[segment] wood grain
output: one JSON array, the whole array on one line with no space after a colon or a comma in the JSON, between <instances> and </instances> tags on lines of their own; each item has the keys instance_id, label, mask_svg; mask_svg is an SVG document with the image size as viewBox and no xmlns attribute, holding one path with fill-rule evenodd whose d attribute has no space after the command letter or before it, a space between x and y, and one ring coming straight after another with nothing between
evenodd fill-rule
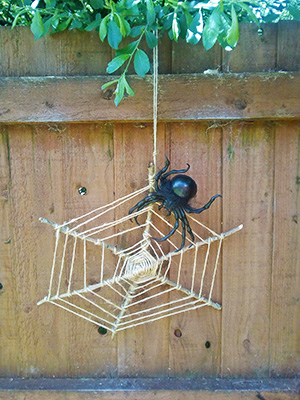
<instances>
[{"instance_id":1,"label":"wood grain","mask_svg":"<svg viewBox=\"0 0 300 400\"><path fill-rule=\"evenodd\" d=\"M277 64L277 70L288 71L295 71L299 70L300 66L300 54L299 41L290 39L294 37L299 37L300 31L300 21L280 21L278 25Z\"/></svg>"},{"instance_id":2,"label":"wood grain","mask_svg":"<svg viewBox=\"0 0 300 400\"><path fill-rule=\"evenodd\" d=\"M159 104L158 119L167 121L177 120L197 120L262 119L281 119L300 118L298 99L300 80L300 73L227 74L209 75L198 74L188 75L170 75L161 76L159 80ZM0 78L1 87L0 98L0 122L53 122L108 121L112 122L121 121L148 121L152 119L152 78L143 79L135 77L129 78L136 95L126 99L116 108L110 94L109 101L101 89L101 85L108 81L107 77L92 77Z\"/></svg>"},{"instance_id":3,"label":"wood grain","mask_svg":"<svg viewBox=\"0 0 300 400\"><path fill-rule=\"evenodd\" d=\"M222 53L220 45L215 45L211 50L207 51L204 49L202 42L200 42L196 45L192 45L187 43L184 39L180 39L177 43L173 41L172 44L172 68L171 73L176 74L201 73L208 70L221 70L222 60Z\"/></svg>"},{"instance_id":4,"label":"wood grain","mask_svg":"<svg viewBox=\"0 0 300 400\"><path fill-rule=\"evenodd\" d=\"M221 312L209 307L205 307L170 317L170 375L175 376L215 376L219 374L221 339L220 333L221 327ZM221 129L213 129L207 130L207 124L187 124L173 123L171 127L171 169L182 169L188 162L191 166L188 174L197 182L198 188L197 197L191 202L196 209L203 205L214 195L221 192ZM195 218L215 231L220 232L221 226L221 201L216 201L209 210L198 216L194 214ZM190 289L192 269L188 267L194 264L194 254L185 253L181 284ZM219 269L212 300L221 302L221 264ZM211 280L213 263L208 268L207 275L211 279L205 279L205 295L208 296ZM199 251L198 260L198 270L203 266L205 253ZM209 236L208 232L198 229L194 232L205 237ZM177 281L177 268L174 273L170 272L170 280ZM211 260L215 256L214 249L212 245ZM176 336L176 330L180 330L182 337ZM175 299L177 294L173 294L170 299ZM208 348L204 345L208 342L210 344ZM200 280L200 273L197 278Z\"/></svg>"},{"instance_id":5,"label":"wood grain","mask_svg":"<svg viewBox=\"0 0 300 400\"><path fill-rule=\"evenodd\" d=\"M299 226L300 206L299 196L300 172L300 126L298 122L282 125L276 125L275 176L274 198L275 202L274 217L274 236L271 305L270 346L270 367L272 375L291 376L297 373L300 362L299 336L300 332L300 258L299 254L300 238Z\"/></svg>"},{"instance_id":6,"label":"wood grain","mask_svg":"<svg viewBox=\"0 0 300 400\"><path fill-rule=\"evenodd\" d=\"M18 365L19 361L18 357L19 343L16 325L16 321L18 313L17 308L11 305L16 303L15 278L15 272L13 268L12 255L12 249L13 243L12 236L13 224L11 214L11 180L10 157L9 137L7 128L1 125L0 166L0 216L1 220L0 249L0 280L2 287L0 294L0 300L1 304L0 311L0 330L1 334L0 349L0 372L1 376L7 374L14 374L18 369Z\"/></svg>"},{"instance_id":7,"label":"wood grain","mask_svg":"<svg viewBox=\"0 0 300 400\"><path fill-rule=\"evenodd\" d=\"M100 41L98 32L82 32L75 30L61 32L44 37L36 41L29 27L15 27L12 31L10 27L1 27L0 32L0 38L1 46L0 51L1 57L0 72L0 76L41 76L94 75L105 74L108 62L112 59L112 51L107 42L104 44Z\"/></svg>"},{"instance_id":8,"label":"wood grain","mask_svg":"<svg viewBox=\"0 0 300 400\"><path fill-rule=\"evenodd\" d=\"M143 325L118 333L118 364L119 376L125 377L132 376L155 376L166 375L168 372L168 320L165 319L160 321L156 321L150 324ZM148 165L152 162L153 142L151 124L116 124L114 129L115 151L115 196L118 198L137 190L147 185L148 181ZM163 159L165 135L164 125L160 125L158 133L158 145L161 150L158 159L159 165ZM129 207L126 203L126 207L121 208L115 218L120 218L128 213ZM141 240L140 234L138 234L135 240ZM130 207L136 203L135 200ZM130 236L135 234L133 231Z\"/></svg>"},{"instance_id":9,"label":"wood grain","mask_svg":"<svg viewBox=\"0 0 300 400\"><path fill-rule=\"evenodd\" d=\"M223 50L223 57L222 72L229 72L238 73L243 72L263 72L274 71L276 70L277 52L277 24L261 24L263 35L258 35L258 28L256 24L241 23L239 24L240 34L240 38L236 48L232 51Z\"/></svg>"},{"instance_id":10,"label":"wood grain","mask_svg":"<svg viewBox=\"0 0 300 400\"><path fill-rule=\"evenodd\" d=\"M272 124L256 122L224 126L223 157L223 227L225 231L240 224L244 225L243 230L224 242L223 253L223 278L222 371L222 375L268 376L270 312L271 268L272 261L273 192L274 149L274 128Z\"/></svg>"},{"instance_id":11,"label":"wood grain","mask_svg":"<svg viewBox=\"0 0 300 400\"><path fill-rule=\"evenodd\" d=\"M11 180L10 188L12 221L11 250L11 265L6 265L5 272L14 276L6 284L8 300L14 295L14 300L10 301L5 330L12 335L2 339L2 345L11 351L10 362L3 362L2 375L45 376L63 376L69 374L76 376L84 370L87 375L113 374L116 368L116 347L109 337L101 338L95 327L85 325L75 317L50 305L36 306L37 301L44 297L47 293L50 276L51 261L54 247L54 233L51 228L40 224L38 218L42 215L56 222L61 222L96 207L101 202L108 202L112 195L106 184L106 180L113 182L112 178L113 168L110 167L112 158L112 127L103 125L86 127L78 125L70 127L62 126L41 126L35 127L18 125L9 128L9 145ZM88 189L88 196L78 195L78 186L84 184ZM15 346L10 346L14 337L17 342ZM30 276L35 276L34 282Z\"/></svg>"}]
</instances>

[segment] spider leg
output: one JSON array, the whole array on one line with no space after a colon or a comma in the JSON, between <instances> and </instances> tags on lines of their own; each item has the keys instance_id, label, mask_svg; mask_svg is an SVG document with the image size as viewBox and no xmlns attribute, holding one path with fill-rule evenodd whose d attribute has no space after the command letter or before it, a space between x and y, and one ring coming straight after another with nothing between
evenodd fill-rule
<instances>
[{"instance_id":1,"label":"spider leg","mask_svg":"<svg viewBox=\"0 0 300 400\"><path fill-rule=\"evenodd\" d=\"M161 197L153 194L150 194L140 201L133 207L129 210L128 214L130 214L134 212L135 210L139 211L141 210L148 205L152 203L154 203L158 201L163 200ZM134 217L136 223L139 225L138 221L137 220L137 216ZM131 221L132 223L132 220Z\"/></svg>"},{"instance_id":2,"label":"spider leg","mask_svg":"<svg viewBox=\"0 0 300 400\"><path fill-rule=\"evenodd\" d=\"M162 238L156 238L152 237L152 239L153 239L160 242L166 240L175 233L178 228L179 224L179 220L180 218L177 213L175 209L173 212L175 219L175 223L173 228L167 235Z\"/></svg>"},{"instance_id":3,"label":"spider leg","mask_svg":"<svg viewBox=\"0 0 300 400\"><path fill-rule=\"evenodd\" d=\"M172 174L184 173L188 171L190 168L190 166L187 162L187 168L179 170L172 170L168 172L161 176L161 180L165 180L166 178Z\"/></svg>"},{"instance_id":4,"label":"spider leg","mask_svg":"<svg viewBox=\"0 0 300 400\"><path fill-rule=\"evenodd\" d=\"M174 251L176 252L180 251L184 246L185 245L186 233L186 225L185 221L182 217L181 214L179 217L181 221L182 229L182 242L180 247L176 250Z\"/></svg>"},{"instance_id":5,"label":"spider leg","mask_svg":"<svg viewBox=\"0 0 300 400\"><path fill-rule=\"evenodd\" d=\"M209 202L202 207L198 209L196 209L187 204L187 205L184 206L184 210L189 213L200 213L209 208L213 202L217 197L223 197L219 194L218 194L214 196L209 200Z\"/></svg>"},{"instance_id":6,"label":"spider leg","mask_svg":"<svg viewBox=\"0 0 300 400\"><path fill-rule=\"evenodd\" d=\"M166 161L165 166L156 174L155 179L155 190L158 191L159 189L159 187L158 182L162 174L165 173L168 168L170 164L170 162L166 155L165 154Z\"/></svg>"},{"instance_id":7,"label":"spider leg","mask_svg":"<svg viewBox=\"0 0 300 400\"><path fill-rule=\"evenodd\" d=\"M188 220L185 213L183 208L181 206L179 209L181 214L179 215L181 215L181 219L184 220L186 227L186 229L190 236L192 241L194 242L195 240L193 232L191 228Z\"/></svg>"}]
</instances>

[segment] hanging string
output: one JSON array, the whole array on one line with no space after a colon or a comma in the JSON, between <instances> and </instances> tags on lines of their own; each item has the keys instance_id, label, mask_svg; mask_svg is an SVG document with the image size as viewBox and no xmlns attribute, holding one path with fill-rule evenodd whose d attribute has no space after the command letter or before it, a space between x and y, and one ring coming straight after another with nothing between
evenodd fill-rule
<instances>
[{"instance_id":1,"label":"hanging string","mask_svg":"<svg viewBox=\"0 0 300 400\"><path fill-rule=\"evenodd\" d=\"M154 47L153 52L153 155L154 175L156 172L156 167L157 145L157 125L158 103L158 44ZM155 30L155 35L158 42L158 30Z\"/></svg>"}]
</instances>

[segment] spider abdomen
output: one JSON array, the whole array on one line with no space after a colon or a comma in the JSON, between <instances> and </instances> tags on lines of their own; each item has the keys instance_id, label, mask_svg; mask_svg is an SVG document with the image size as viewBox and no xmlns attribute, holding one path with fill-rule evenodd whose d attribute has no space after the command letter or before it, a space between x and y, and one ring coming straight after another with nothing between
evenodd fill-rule
<instances>
[{"instance_id":1,"label":"spider abdomen","mask_svg":"<svg viewBox=\"0 0 300 400\"><path fill-rule=\"evenodd\" d=\"M194 197L196 195L197 191L197 185L194 180L190 177L186 175L177 175L170 180L172 190L175 194L181 198L186 200L187 201Z\"/></svg>"}]
</instances>

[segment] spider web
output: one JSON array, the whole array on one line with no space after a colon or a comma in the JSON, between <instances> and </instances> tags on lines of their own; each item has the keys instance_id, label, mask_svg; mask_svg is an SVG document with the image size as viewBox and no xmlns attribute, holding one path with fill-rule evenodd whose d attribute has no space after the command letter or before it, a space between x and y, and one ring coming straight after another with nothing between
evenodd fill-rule
<instances>
[{"instance_id":1,"label":"spider web","mask_svg":"<svg viewBox=\"0 0 300 400\"><path fill-rule=\"evenodd\" d=\"M55 245L48 294L39 304L49 302L114 333L126 329L208 305L220 311L221 305L212 300L214 286L223 239L241 229L242 225L228 232L219 234L204 225L194 217L187 216L195 237L195 243L186 236L186 245L178 252L182 239L182 233L179 228L167 241L157 242L153 237L162 238L170 231L174 224L173 216L167 217L157 210L157 205L152 205L128 216L128 210L151 189L151 184L137 191L61 225L53 223L43 218L40 221L49 224L56 230ZM136 225L132 220L137 215L140 225Z\"/></svg>"},{"instance_id":2,"label":"spider web","mask_svg":"<svg viewBox=\"0 0 300 400\"><path fill-rule=\"evenodd\" d=\"M173 235L160 243L152 238L164 238L174 226L174 216L167 217L157 210L157 205L151 205L140 211L128 215L129 210L154 187L157 147L158 55L158 46L153 51L153 163L148 176L149 184L145 187L61 225L40 218L41 222L47 223L55 229L56 235L53 259L47 296L37 304L52 303L88 321L105 328L114 334L119 331L191 310L206 306L221 310L221 305L212 300L214 287L223 239L241 229L242 225L227 232L219 234L204 225L194 217L187 215L188 221L195 237L195 243L186 236L185 247L181 248L182 231L178 228ZM131 221L136 215L139 220L139 226Z\"/></svg>"}]
</instances>

